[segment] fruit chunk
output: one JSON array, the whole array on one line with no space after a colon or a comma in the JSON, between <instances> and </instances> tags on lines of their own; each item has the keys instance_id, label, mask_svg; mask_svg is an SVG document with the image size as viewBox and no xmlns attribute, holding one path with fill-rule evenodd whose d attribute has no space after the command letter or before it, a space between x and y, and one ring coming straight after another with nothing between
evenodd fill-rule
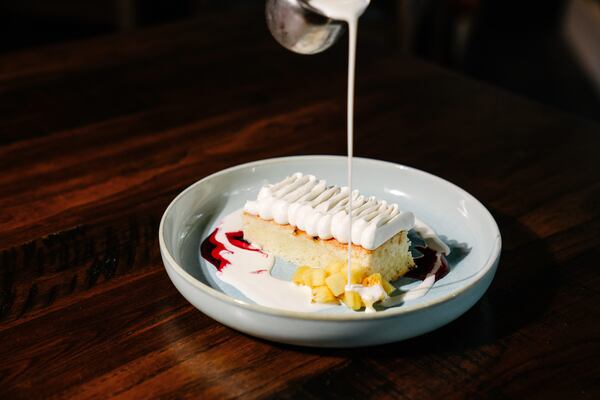
<instances>
[{"instance_id":1,"label":"fruit chunk","mask_svg":"<svg viewBox=\"0 0 600 400\"><path fill-rule=\"evenodd\" d=\"M336 298L327 286L320 286L312 288L312 302L319 303L339 303L338 299Z\"/></svg>"},{"instance_id":2,"label":"fruit chunk","mask_svg":"<svg viewBox=\"0 0 600 400\"><path fill-rule=\"evenodd\" d=\"M343 294L345 289L345 286L347 282L347 277L342 272L337 272L327 277L325 281L327 286L335 296L339 296Z\"/></svg>"},{"instance_id":3,"label":"fruit chunk","mask_svg":"<svg viewBox=\"0 0 600 400\"><path fill-rule=\"evenodd\" d=\"M395 291L397 289L391 283L386 280L382 280L382 286L388 295L389 295Z\"/></svg>"},{"instance_id":4,"label":"fruit chunk","mask_svg":"<svg viewBox=\"0 0 600 400\"><path fill-rule=\"evenodd\" d=\"M353 291L346 291L342 297L342 301L351 309L356 311L363 307L363 305L361 297L357 292Z\"/></svg>"},{"instance_id":5,"label":"fruit chunk","mask_svg":"<svg viewBox=\"0 0 600 400\"><path fill-rule=\"evenodd\" d=\"M324 269L305 266L298 267L293 276L292 281L297 284L311 287L312 303L325 303L338 304L342 300L351 310L359 310L366 306L368 310L376 302L381 300L381 298L370 298L375 295L367 295L364 300L359 293L353 290L347 291L345 290L348 278L347 275L346 264L337 261L330 264ZM375 273L367 276L367 268L360 266L353 266L351 269L350 284L359 285L366 287L380 286L388 295L397 289L383 278L380 273ZM375 293L381 293L379 290ZM382 293L381 296L386 297Z\"/></svg>"},{"instance_id":6,"label":"fruit chunk","mask_svg":"<svg viewBox=\"0 0 600 400\"><path fill-rule=\"evenodd\" d=\"M313 268L306 266L302 266L298 268L297 268L292 279L292 280L295 284L302 285L307 285L307 282L309 282L310 274L310 270Z\"/></svg>"},{"instance_id":7,"label":"fruit chunk","mask_svg":"<svg viewBox=\"0 0 600 400\"><path fill-rule=\"evenodd\" d=\"M325 270L328 276L331 275L336 274L334 273L344 272L346 268L346 264L340 261L334 261L325 267Z\"/></svg>"},{"instance_id":8,"label":"fruit chunk","mask_svg":"<svg viewBox=\"0 0 600 400\"><path fill-rule=\"evenodd\" d=\"M381 285L382 283L382 278L380 273L374 273L363 279L362 284L365 286L370 286Z\"/></svg>"},{"instance_id":9,"label":"fruit chunk","mask_svg":"<svg viewBox=\"0 0 600 400\"><path fill-rule=\"evenodd\" d=\"M381 277L380 273L374 273L364 279L362 283L365 286L370 286L381 285L382 287L388 295L395 291L397 289L393 285L386 280Z\"/></svg>"},{"instance_id":10,"label":"fruit chunk","mask_svg":"<svg viewBox=\"0 0 600 400\"><path fill-rule=\"evenodd\" d=\"M362 267L351 267L351 274L350 283L353 284L361 284L366 275L367 271L366 268Z\"/></svg>"},{"instance_id":11,"label":"fruit chunk","mask_svg":"<svg viewBox=\"0 0 600 400\"><path fill-rule=\"evenodd\" d=\"M325 285L326 274L324 270L319 268L313 268L306 266L302 266L297 268L293 276L292 281L299 285L304 285L312 287L316 287Z\"/></svg>"},{"instance_id":12,"label":"fruit chunk","mask_svg":"<svg viewBox=\"0 0 600 400\"><path fill-rule=\"evenodd\" d=\"M324 270L319 268L313 268L315 269L311 269L311 277L309 286L314 287L312 288L317 287L325 285L325 282L326 274Z\"/></svg>"}]
</instances>

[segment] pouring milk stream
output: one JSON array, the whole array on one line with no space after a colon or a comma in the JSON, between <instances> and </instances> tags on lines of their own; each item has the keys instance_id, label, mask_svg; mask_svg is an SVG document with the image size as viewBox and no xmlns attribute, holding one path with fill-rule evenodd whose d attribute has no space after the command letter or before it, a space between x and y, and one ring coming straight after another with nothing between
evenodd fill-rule
<instances>
[{"instance_id":1,"label":"pouring milk stream","mask_svg":"<svg viewBox=\"0 0 600 400\"><path fill-rule=\"evenodd\" d=\"M349 232L348 237L351 238L352 220L352 171L354 112L353 114L354 104L355 66L358 23L359 18L369 5L370 0L309 0L307 3L327 17L337 20L345 21L348 25L349 36L348 59L347 109L347 185L349 190L348 213L348 226ZM348 240L347 273L347 288L351 290L351 262L352 240Z\"/></svg>"}]
</instances>

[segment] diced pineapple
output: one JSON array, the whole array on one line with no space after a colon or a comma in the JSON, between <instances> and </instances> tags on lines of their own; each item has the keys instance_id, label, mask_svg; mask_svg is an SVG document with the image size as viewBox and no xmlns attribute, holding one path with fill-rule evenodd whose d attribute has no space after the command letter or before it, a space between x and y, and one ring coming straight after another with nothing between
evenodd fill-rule
<instances>
[{"instance_id":1,"label":"diced pineapple","mask_svg":"<svg viewBox=\"0 0 600 400\"><path fill-rule=\"evenodd\" d=\"M365 286L369 286L382 285L382 278L380 273L374 273L363 279L362 284Z\"/></svg>"},{"instance_id":2,"label":"diced pineapple","mask_svg":"<svg viewBox=\"0 0 600 400\"><path fill-rule=\"evenodd\" d=\"M395 291L397 289L393 285L386 280L382 278L380 273L374 273L365 278L362 283L365 286L370 286L381 285L382 287L388 295Z\"/></svg>"},{"instance_id":3,"label":"diced pineapple","mask_svg":"<svg viewBox=\"0 0 600 400\"><path fill-rule=\"evenodd\" d=\"M347 306L353 310L358 310L363 307L363 305L361 297L357 292L353 291L345 291L344 295L342 296L342 300Z\"/></svg>"},{"instance_id":4,"label":"diced pineapple","mask_svg":"<svg viewBox=\"0 0 600 400\"><path fill-rule=\"evenodd\" d=\"M297 268L292 279L292 280L295 284L302 285L308 285L310 282L310 270L312 270L312 268L307 266L302 266L298 268Z\"/></svg>"},{"instance_id":5,"label":"diced pineapple","mask_svg":"<svg viewBox=\"0 0 600 400\"><path fill-rule=\"evenodd\" d=\"M310 283L309 285L314 288L315 287L317 287L325 285L325 282L326 274L324 270L319 268L315 268L310 271L311 272Z\"/></svg>"},{"instance_id":6,"label":"diced pineapple","mask_svg":"<svg viewBox=\"0 0 600 400\"><path fill-rule=\"evenodd\" d=\"M335 296L339 296L344 293L346 282L347 284L347 279L346 275L340 272L337 272L327 277L325 281L327 286Z\"/></svg>"},{"instance_id":7,"label":"diced pineapple","mask_svg":"<svg viewBox=\"0 0 600 400\"><path fill-rule=\"evenodd\" d=\"M344 272L345 268L346 268L346 264L340 261L334 261L325 267L325 270L328 276L340 272Z\"/></svg>"},{"instance_id":8,"label":"diced pineapple","mask_svg":"<svg viewBox=\"0 0 600 400\"><path fill-rule=\"evenodd\" d=\"M337 298L333 294L327 286L320 286L312 288L312 302L317 303L333 303L338 304L339 302Z\"/></svg>"},{"instance_id":9,"label":"diced pineapple","mask_svg":"<svg viewBox=\"0 0 600 400\"><path fill-rule=\"evenodd\" d=\"M383 288L386 292L389 295L395 291L397 289L391 283L384 279L382 281L382 286Z\"/></svg>"},{"instance_id":10,"label":"diced pineapple","mask_svg":"<svg viewBox=\"0 0 600 400\"><path fill-rule=\"evenodd\" d=\"M366 275L366 268L362 267L351 267L351 276L350 283L353 284L361 284Z\"/></svg>"}]
</instances>

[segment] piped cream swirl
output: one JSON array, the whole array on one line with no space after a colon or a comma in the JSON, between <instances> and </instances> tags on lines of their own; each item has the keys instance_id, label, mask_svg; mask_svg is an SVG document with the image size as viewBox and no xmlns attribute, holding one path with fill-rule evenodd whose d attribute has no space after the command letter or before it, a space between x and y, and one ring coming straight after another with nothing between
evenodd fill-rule
<instances>
[{"instance_id":1,"label":"piped cream swirl","mask_svg":"<svg viewBox=\"0 0 600 400\"><path fill-rule=\"evenodd\" d=\"M363 196L356 191L352 191L352 223L351 230L347 207L349 200L349 191L347 187L328 186L324 180L318 180L315 176L296 173L275 184L265 186L261 188L256 200L245 202L244 211L266 220L271 220L282 225L288 224L301 230L312 236L325 240L334 238L341 243L351 242L366 249L374 250L399 232L409 230L414 226L415 218L411 212L400 211L397 204L389 204L385 201Z\"/></svg>"}]
</instances>

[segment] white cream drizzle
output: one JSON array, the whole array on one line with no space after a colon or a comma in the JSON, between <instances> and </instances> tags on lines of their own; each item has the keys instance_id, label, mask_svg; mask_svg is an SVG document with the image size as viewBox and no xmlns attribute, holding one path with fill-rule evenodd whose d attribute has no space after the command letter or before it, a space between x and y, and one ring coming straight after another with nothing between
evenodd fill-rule
<instances>
[{"instance_id":1,"label":"white cream drizzle","mask_svg":"<svg viewBox=\"0 0 600 400\"><path fill-rule=\"evenodd\" d=\"M365 312L370 313L375 311L373 304L378 301L386 299L388 296L384 289L381 285L365 286L358 284L352 284L345 287L345 291L352 291L357 292L360 296L365 307Z\"/></svg>"},{"instance_id":2,"label":"white cream drizzle","mask_svg":"<svg viewBox=\"0 0 600 400\"><path fill-rule=\"evenodd\" d=\"M352 193L351 229L347 207L349 200L349 192L347 187L328 186L324 180L318 180L315 176L296 173L275 184L262 187L256 200L246 202L243 210L250 214L256 215L265 220L272 220L279 224L288 224L304 231L309 235L325 240L334 238L341 243L352 243L373 251L400 231L408 231L414 226L415 218L411 212L400 211L397 204L389 204L385 201L363 196L356 191Z\"/></svg>"},{"instance_id":3,"label":"white cream drizzle","mask_svg":"<svg viewBox=\"0 0 600 400\"><path fill-rule=\"evenodd\" d=\"M428 293L428 292L435 283L435 275L441 266L442 264L441 257L441 253L437 252L436 255L436 260L432 269L427 275L425 279L415 288L409 290L400 295L386 298L381 304L386 307L390 307L401 304L407 301L414 300L423 296Z\"/></svg>"},{"instance_id":4,"label":"white cream drizzle","mask_svg":"<svg viewBox=\"0 0 600 400\"><path fill-rule=\"evenodd\" d=\"M419 219L415 217L415 223L413 229L423 240L427 247L439 253L446 255L450 254L450 249L437 235L434 230Z\"/></svg>"}]
</instances>

